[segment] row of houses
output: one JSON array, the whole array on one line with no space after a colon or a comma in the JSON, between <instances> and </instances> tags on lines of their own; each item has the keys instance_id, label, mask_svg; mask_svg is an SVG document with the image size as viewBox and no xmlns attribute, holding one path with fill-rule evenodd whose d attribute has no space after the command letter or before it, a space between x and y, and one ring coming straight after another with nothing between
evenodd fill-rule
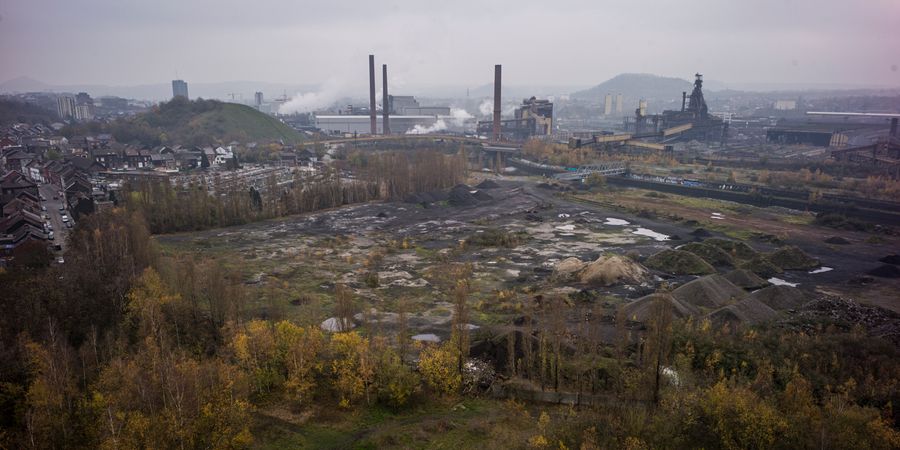
<instances>
[{"instance_id":1,"label":"row of houses","mask_svg":"<svg viewBox=\"0 0 900 450\"><path fill-rule=\"evenodd\" d=\"M47 240L37 184L21 173L16 171L9 171L0 176L0 267L14 255L16 250L19 246L32 241L43 242Z\"/></svg>"}]
</instances>

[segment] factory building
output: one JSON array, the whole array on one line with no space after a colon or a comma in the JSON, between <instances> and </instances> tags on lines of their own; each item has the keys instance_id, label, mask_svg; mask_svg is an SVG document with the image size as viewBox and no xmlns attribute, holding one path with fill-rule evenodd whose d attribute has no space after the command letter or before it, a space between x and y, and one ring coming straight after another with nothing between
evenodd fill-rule
<instances>
[{"instance_id":1,"label":"factory building","mask_svg":"<svg viewBox=\"0 0 900 450\"><path fill-rule=\"evenodd\" d=\"M426 116L424 115L443 116L450 116L450 107L440 106L421 106L414 96L398 96L388 95L387 108L391 115Z\"/></svg>"},{"instance_id":2,"label":"factory building","mask_svg":"<svg viewBox=\"0 0 900 450\"><path fill-rule=\"evenodd\" d=\"M646 102L642 102L637 112L636 123L639 132L657 131L683 125L692 124L691 129L678 135L674 140L689 140L693 139L709 142L724 142L727 136L727 123L720 118L710 114L702 92L702 74L696 73L693 90L689 97L685 91L682 96L682 106L680 111L665 110L661 115L656 115L651 117L646 115Z\"/></svg>"},{"instance_id":3,"label":"factory building","mask_svg":"<svg viewBox=\"0 0 900 450\"><path fill-rule=\"evenodd\" d=\"M525 140L533 136L553 134L553 103L548 100L532 98L522 100L523 104L515 110L515 119L499 120L501 137L506 139ZM483 121L478 123L478 133L484 135L491 134L493 122Z\"/></svg>"}]
</instances>

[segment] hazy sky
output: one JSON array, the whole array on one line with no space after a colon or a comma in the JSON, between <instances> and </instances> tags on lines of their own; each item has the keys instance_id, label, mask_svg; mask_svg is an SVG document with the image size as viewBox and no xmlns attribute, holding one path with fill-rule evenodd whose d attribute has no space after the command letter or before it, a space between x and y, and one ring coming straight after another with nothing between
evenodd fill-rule
<instances>
[{"instance_id":1,"label":"hazy sky","mask_svg":"<svg viewBox=\"0 0 900 450\"><path fill-rule=\"evenodd\" d=\"M354 86L367 84L367 54L375 52L377 64L388 63L394 85L479 85L492 82L493 64L504 64L504 83L511 85L593 85L621 72L646 72L689 79L694 72L703 72L707 78L732 83L837 83L900 86L900 0L654 0L634 1L566 0L526 1L454 0L448 1L398 0L0 0L0 81L26 75L53 84L95 84L120 85L167 82L177 75L190 82L252 80L290 83L318 83L328 81Z\"/></svg>"}]
</instances>

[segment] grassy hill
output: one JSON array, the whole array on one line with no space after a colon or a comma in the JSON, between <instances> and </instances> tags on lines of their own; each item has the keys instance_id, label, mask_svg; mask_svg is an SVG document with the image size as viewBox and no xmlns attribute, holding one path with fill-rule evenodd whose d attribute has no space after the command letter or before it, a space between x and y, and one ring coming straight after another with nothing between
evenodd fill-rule
<instances>
[{"instance_id":1,"label":"grassy hill","mask_svg":"<svg viewBox=\"0 0 900 450\"><path fill-rule=\"evenodd\" d=\"M231 141L264 143L279 140L289 144L302 141L302 135L278 120L247 106L210 100L199 100L191 101L181 98L177 98L161 104L150 111L100 127L105 131L111 132L117 141L128 143L138 143L148 146L164 144L201 145L225 144ZM84 132L96 132L96 123L85 130L77 126L65 132L69 134L78 134Z\"/></svg>"}]
</instances>

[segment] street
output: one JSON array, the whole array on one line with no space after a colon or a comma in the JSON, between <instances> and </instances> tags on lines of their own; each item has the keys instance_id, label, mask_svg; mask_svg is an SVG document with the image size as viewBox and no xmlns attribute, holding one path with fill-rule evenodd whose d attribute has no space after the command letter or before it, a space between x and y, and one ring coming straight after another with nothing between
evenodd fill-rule
<instances>
[{"instance_id":1,"label":"street","mask_svg":"<svg viewBox=\"0 0 900 450\"><path fill-rule=\"evenodd\" d=\"M50 241L53 245L60 244L64 250L66 243L65 241L69 231L62 219L59 209L64 203L64 197L59 196L58 188L50 184L41 184L39 190L40 194L46 199L41 204L46 207L47 211L43 211L43 213L49 215L55 239ZM57 197L56 201L53 197ZM70 221L72 220L70 215Z\"/></svg>"}]
</instances>

